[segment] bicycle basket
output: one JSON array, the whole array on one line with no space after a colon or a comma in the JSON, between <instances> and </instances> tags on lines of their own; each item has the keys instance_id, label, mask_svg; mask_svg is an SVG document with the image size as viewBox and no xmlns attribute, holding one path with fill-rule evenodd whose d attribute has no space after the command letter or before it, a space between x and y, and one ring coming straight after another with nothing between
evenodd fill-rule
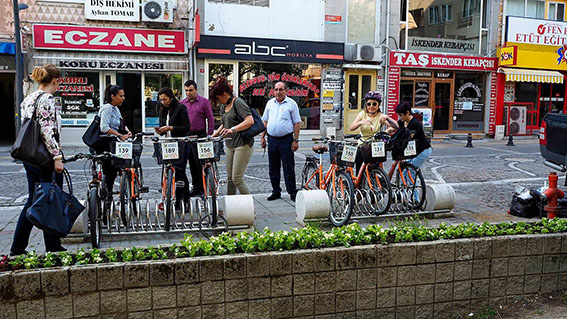
<instances>
[{"instance_id":1,"label":"bicycle basket","mask_svg":"<svg viewBox=\"0 0 567 319\"><path fill-rule=\"evenodd\" d=\"M185 163L186 157L186 142L182 141L175 141L165 142L154 142L154 150L153 157L156 158L158 165L169 164L181 164ZM178 147L178 151L179 157L178 159L168 159L164 160L162 154L162 143L177 143Z\"/></svg>"},{"instance_id":2,"label":"bicycle basket","mask_svg":"<svg viewBox=\"0 0 567 319\"><path fill-rule=\"evenodd\" d=\"M220 161L222 145L223 141L214 140L216 141L211 141L213 142L214 158L198 159L203 163L217 162ZM196 158L198 155L198 142L194 142L192 143L191 144L191 150L195 156Z\"/></svg>"},{"instance_id":3,"label":"bicycle basket","mask_svg":"<svg viewBox=\"0 0 567 319\"><path fill-rule=\"evenodd\" d=\"M140 164L140 158L142 153L143 147L141 142L132 142L132 159L111 158L110 163L113 167L120 169L135 167L138 167ZM112 141L110 144L110 150L112 154L116 154L116 147L117 141Z\"/></svg>"},{"instance_id":4,"label":"bicycle basket","mask_svg":"<svg viewBox=\"0 0 567 319\"><path fill-rule=\"evenodd\" d=\"M373 157L372 154L372 143L379 143L377 142L373 142L369 141L360 146L358 150L361 153L363 161L364 162L368 164L375 164L381 162L385 162L387 159L387 153L384 147L384 156L382 157Z\"/></svg>"},{"instance_id":5,"label":"bicycle basket","mask_svg":"<svg viewBox=\"0 0 567 319\"><path fill-rule=\"evenodd\" d=\"M329 144L329 148L330 160L331 164L335 164L341 166L345 166L352 167L356 164L353 162L348 162L341 160L342 155L344 146L344 143L336 141L330 141Z\"/></svg>"}]
</instances>

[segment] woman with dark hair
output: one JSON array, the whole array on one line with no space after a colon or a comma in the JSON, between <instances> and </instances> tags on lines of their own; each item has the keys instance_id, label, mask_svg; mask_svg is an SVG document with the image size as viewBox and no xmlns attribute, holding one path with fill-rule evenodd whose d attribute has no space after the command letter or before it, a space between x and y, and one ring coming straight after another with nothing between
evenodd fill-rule
<instances>
[{"instance_id":1,"label":"woman with dark hair","mask_svg":"<svg viewBox=\"0 0 567 319\"><path fill-rule=\"evenodd\" d=\"M100 120L100 131L104 134L115 135L122 141L124 141L132 136L132 134L125 124L119 109L125 99L124 91L122 87L115 85L108 85L105 90L104 99L104 103L101 107L98 113ZM111 197L112 195L113 185L119 170L111 165L110 161L105 161L102 166L106 190L107 191L105 195ZM108 144L104 149L104 151L110 151L110 145Z\"/></svg>"},{"instance_id":2,"label":"woman with dark hair","mask_svg":"<svg viewBox=\"0 0 567 319\"><path fill-rule=\"evenodd\" d=\"M365 109L359 113L353 122L351 123L349 128L351 131L360 130L361 140L360 144L365 141L373 137L376 132L395 130L398 127L395 121L389 118L388 115L381 113L380 106L382 99L381 94L376 91L369 91L364 97L366 105ZM355 161L357 174L362 164L362 152L357 152Z\"/></svg>"},{"instance_id":3,"label":"woman with dark hair","mask_svg":"<svg viewBox=\"0 0 567 319\"><path fill-rule=\"evenodd\" d=\"M232 87L224 77L219 77L210 92L210 99L213 103L217 103L221 104L222 123L218 129L211 135L214 137L218 136L231 137L225 141L227 147L226 154L227 184L227 195L235 195L237 190L242 194L250 194L249 190L244 180L244 175L248 164L253 152L254 138L245 138L239 133L254 125L254 120L250 108L244 100L238 97L234 97Z\"/></svg>"},{"instance_id":4,"label":"woman with dark hair","mask_svg":"<svg viewBox=\"0 0 567 319\"><path fill-rule=\"evenodd\" d=\"M26 97L21 104L21 117L22 123L35 115L41 127L40 133L42 140L45 144L54 161L53 167L46 169L40 169L27 163L23 163L27 177L29 197L19 217L14 234L13 242L10 251L10 256L26 254L26 250L33 225L25 216L25 212L32 205L34 192L36 183L52 181L54 175L57 184L62 187L63 178L62 173L64 166L62 162L62 152L60 144L59 136L61 121L61 109L55 106L53 95L57 90L58 86L58 80L61 76L60 70L52 64L48 64L41 67L35 67L31 75L32 79L39 84L39 89ZM66 251L61 245L60 237L43 232L46 252Z\"/></svg>"},{"instance_id":5,"label":"woman with dark hair","mask_svg":"<svg viewBox=\"0 0 567 319\"><path fill-rule=\"evenodd\" d=\"M411 104L408 102L401 102L395 107L395 111L397 114L399 119L398 124L399 127L406 127L410 131L415 132L412 138L417 142L416 148L417 156L407 161L417 168L420 168L426 160L431 154L432 150L431 146L425 135L423 128L421 124L418 120L413 117L411 110Z\"/></svg>"},{"instance_id":6,"label":"woman with dark hair","mask_svg":"<svg viewBox=\"0 0 567 319\"><path fill-rule=\"evenodd\" d=\"M160 127L155 127L155 132L166 137L186 137L190 130L190 126L188 114L186 107L177 100L171 88L164 87L159 90L158 96L161 107L160 116ZM183 188L177 188L176 198L178 204L180 200L188 201L189 197L189 182L186 173L186 157L182 164L175 164L175 180L184 182ZM179 152L185 154L185 150L179 150Z\"/></svg>"}]
</instances>

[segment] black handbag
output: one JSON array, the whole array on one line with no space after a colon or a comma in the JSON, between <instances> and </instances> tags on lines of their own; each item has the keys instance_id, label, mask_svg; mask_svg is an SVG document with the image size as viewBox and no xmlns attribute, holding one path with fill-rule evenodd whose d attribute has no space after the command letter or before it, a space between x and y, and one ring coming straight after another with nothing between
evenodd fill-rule
<instances>
[{"instance_id":1,"label":"black handbag","mask_svg":"<svg viewBox=\"0 0 567 319\"><path fill-rule=\"evenodd\" d=\"M85 132L82 137L84 144L96 150L100 148L101 148L102 141L100 137L101 132L100 131L100 116L96 115L91 123Z\"/></svg>"},{"instance_id":2,"label":"black handbag","mask_svg":"<svg viewBox=\"0 0 567 319\"><path fill-rule=\"evenodd\" d=\"M68 186L69 193L64 192L55 181L55 172L51 182L36 183L32 205L26 211L26 217L33 225L46 232L61 237L65 237L70 231L76 219L85 208L73 194L72 183L68 171L64 169L63 174Z\"/></svg>"},{"instance_id":3,"label":"black handbag","mask_svg":"<svg viewBox=\"0 0 567 319\"><path fill-rule=\"evenodd\" d=\"M250 107L251 112L254 120L254 124L245 130L240 132L237 132L245 139L252 139L257 135L265 131L267 129L266 128L259 114L254 108ZM237 114L240 119L240 122L244 121L244 117L243 119L238 113L236 107L235 110Z\"/></svg>"},{"instance_id":4,"label":"black handbag","mask_svg":"<svg viewBox=\"0 0 567 319\"><path fill-rule=\"evenodd\" d=\"M39 94L34 103L34 109L32 117L30 119L26 119L21 127L11 151L11 156L16 159L20 160L40 169L48 169L53 167L53 156L48 150L42 137L41 126L36 117L37 109L37 105L40 98L44 93Z\"/></svg>"}]
</instances>

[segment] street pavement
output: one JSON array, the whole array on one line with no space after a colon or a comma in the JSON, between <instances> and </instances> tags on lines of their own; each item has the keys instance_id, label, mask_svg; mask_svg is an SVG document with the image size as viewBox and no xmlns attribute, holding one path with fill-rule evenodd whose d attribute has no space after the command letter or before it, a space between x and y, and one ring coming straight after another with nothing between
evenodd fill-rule
<instances>
[{"instance_id":1,"label":"street pavement","mask_svg":"<svg viewBox=\"0 0 567 319\"><path fill-rule=\"evenodd\" d=\"M436 139L432 141L433 153L422 169L426 182L449 183L456 191L456 205L451 214L445 214L423 221L433 226L443 222L451 224L467 222L497 222L521 219L507 214L513 192L518 185L534 188L543 186L551 169L543 165L543 159L540 154L538 141L535 137L514 140L515 146L506 146L506 140L473 140L474 148L465 148L466 141L458 140ZM282 194L282 199L270 202L266 200L271 191L268 168L268 157L256 142L253 156L246 172L245 179L254 196L256 229L288 230L293 227L299 227L295 220L295 209L294 204L286 193ZM9 152L9 146L0 147L0 254L8 254L16 223L23 205L27 199L27 183L23 166L12 161ZM102 236L102 247L118 248L136 246L177 244L183 237L183 233L161 234L150 233L141 235ZM151 144L145 147L142 159L144 182L151 191L143 196L147 199L155 199L159 198L161 168L151 156ZM83 200L86 196L86 182L90 179L88 169L83 161L65 165L71 174L76 196ZM296 173L298 186L305 156L312 154L311 147L314 143L309 140L301 140L299 149L296 153ZM70 250L89 249L91 244L82 237L64 239L64 245ZM44 251L42 232L33 229L28 250ZM63 152L68 155L87 151L79 147L66 147ZM386 223L394 217L359 221L364 225L371 223ZM224 156L219 164L220 178L226 179ZM561 173L559 185L563 185L564 177ZM221 187L221 195L225 193L225 187ZM323 159L328 165L328 155ZM387 162L384 168L390 168ZM282 179L281 186L285 187Z\"/></svg>"}]
</instances>

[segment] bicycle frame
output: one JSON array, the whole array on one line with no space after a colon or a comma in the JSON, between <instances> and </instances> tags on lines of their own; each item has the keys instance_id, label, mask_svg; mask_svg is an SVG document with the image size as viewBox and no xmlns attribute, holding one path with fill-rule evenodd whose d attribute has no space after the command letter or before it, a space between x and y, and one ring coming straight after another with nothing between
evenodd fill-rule
<instances>
[{"instance_id":1,"label":"bicycle frame","mask_svg":"<svg viewBox=\"0 0 567 319\"><path fill-rule=\"evenodd\" d=\"M218 188L219 183L217 173L216 163L206 163L202 165L202 183L204 190L205 197L206 196L210 196L210 194L208 194L208 189L206 181L206 176L205 172L206 168L211 168L213 172L213 177L216 193L216 195L218 195L218 191L219 187Z\"/></svg>"},{"instance_id":2,"label":"bicycle frame","mask_svg":"<svg viewBox=\"0 0 567 319\"><path fill-rule=\"evenodd\" d=\"M347 167L347 171L351 176L353 180L355 187L356 188L357 188L361 187L360 183L361 183L363 176L365 176L367 185L371 190L374 190L374 187L371 182L371 178L369 173L369 169L370 165L371 164L363 163L357 175L354 174L354 171L352 167ZM377 179L378 186L382 189L382 186L379 179Z\"/></svg>"},{"instance_id":3,"label":"bicycle frame","mask_svg":"<svg viewBox=\"0 0 567 319\"><path fill-rule=\"evenodd\" d=\"M162 168L162 184L161 182L162 190L162 200L166 200L167 182L167 171L170 170L172 171L172 183L171 187L172 193L172 199L174 200L177 198L175 197L176 191L175 168L173 164L169 163L170 164L163 165Z\"/></svg>"},{"instance_id":4,"label":"bicycle frame","mask_svg":"<svg viewBox=\"0 0 567 319\"><path fill-rule=\"evenodd\" d=\"M400 160L396 160L392 165L388 173L388 177L391 181L396 168L397 170L399 175L404 186L407 187L408 185L402 171L401 165L402 161ZM408 173L408 177L413 186L414 183L415 185L415 181L412 175ZM380 163L381 168L382 167L382 163Z\"/></svg>"},{"instance_id":5,"label":"bicycle frame","mask_svg":"<svg viewBox=\"0 0 567 319\"><path fill-rule=\"evenodd\" d=\"M307 184L312 181L315 176L319 172L319 178L318 182L320 189L325 190L332 178L333 192L333 196L336 196L335 181L335 176L336 176L335 172L339 169L339 165L335 164L331 164L329 168L325 173L324 178L323 175L322 154L320 154L319 163L317 169L311 176L306 183ZM341 192L344 196L344 185L341 184Z\"/></svg>"}]
</instances>

